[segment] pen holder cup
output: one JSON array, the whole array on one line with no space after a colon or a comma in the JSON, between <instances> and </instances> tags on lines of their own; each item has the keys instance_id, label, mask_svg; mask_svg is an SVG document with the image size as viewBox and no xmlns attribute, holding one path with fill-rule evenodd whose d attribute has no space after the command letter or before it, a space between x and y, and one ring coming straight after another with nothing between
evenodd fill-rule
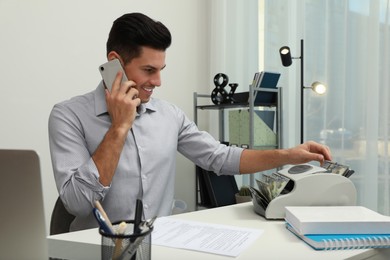
<instances>
[{"instance_id":1,"label":"pen holder cup","mask_svg":"<svg viewBox=\"0 0 390 260\"><path fill-rule=\"evenodd\" d=\"M113 223L114 234L108 234L103 230L99 228L99 232L101 235L102 240L101 247L101 260L108 260L151 260L151 234L154 227L149 227L144 230L138 234L133 233L134 220L126 221L126 229L123 235L118 234L119 224L122 222L117 222Z\"/></svg>"}]
</instances>

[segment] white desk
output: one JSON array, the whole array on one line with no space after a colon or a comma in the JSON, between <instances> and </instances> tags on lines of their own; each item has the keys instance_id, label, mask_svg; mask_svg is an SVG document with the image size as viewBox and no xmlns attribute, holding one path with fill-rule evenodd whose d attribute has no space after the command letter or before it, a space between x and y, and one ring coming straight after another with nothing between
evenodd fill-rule
<instances>
[{"instance_id":1,"label":"white desk","mask_svg":"<svg viewBox=\"0 0 390 260\"><path fill-rule=\"evenodd\" d=\"M177 218L185 220L200 221L208 223L219 224L261 229L265 232L245 251L236 258L229 257L187 250L170 248L159 246L152 246L152 260L164 260L169 259L174 256L175 259L197 260L202 259L212 260L233 259L287 259L291 260L296 259L314 259L318 260L341 259L348 259L352 260L359 259L381 260L390 259L390 249L347 250L331 251L317 251L313 249L291 233L285 227L283 221L268 221L254 212L252 202L230 206L198 211L171 216L173 218ZM92 229L51 236L48 237L49 256L72 260L83 259L100 259L100 250L101 238L97 229Z\"/></svg>"}]
</instances>

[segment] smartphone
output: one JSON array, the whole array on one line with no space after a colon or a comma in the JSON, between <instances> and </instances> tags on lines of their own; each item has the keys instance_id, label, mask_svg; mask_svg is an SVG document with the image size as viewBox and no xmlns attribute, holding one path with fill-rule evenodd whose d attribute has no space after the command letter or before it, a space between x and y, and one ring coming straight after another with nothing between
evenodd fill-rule
<instances>
[{"instance_id":1,"label":"smartphone","mask_svg":"<svg viewBox=\"0 0 390 260\"><path fill-rule=\"evenodd\" d=\"M121 82L122 83L128 80L122 66L121 65L119 60L118 59L114 59L112 60L107 62L99 66L99 70L102 77L105 85L110 92L117 73L121 70L123 74Z\"/></svg>"}]
</instances>

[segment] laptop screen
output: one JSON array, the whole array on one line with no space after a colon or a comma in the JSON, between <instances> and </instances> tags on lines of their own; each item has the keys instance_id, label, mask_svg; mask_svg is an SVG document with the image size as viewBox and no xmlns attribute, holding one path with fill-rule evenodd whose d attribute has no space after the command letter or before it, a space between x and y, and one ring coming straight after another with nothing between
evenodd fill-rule
<instances>
[{"instance_id":1,"label":"laptop screen","mask_svg":"<svg viewBox=\"0 0 390 260\"><path fill-rule=\"evenodd\" d=\"M0 185L1 225L0 223L2 249L0 255L0 259L48 259L44 210L39 158L37 152L30 150L0 150L0 168L1 180Z\"/></svg>"}]
</instances>

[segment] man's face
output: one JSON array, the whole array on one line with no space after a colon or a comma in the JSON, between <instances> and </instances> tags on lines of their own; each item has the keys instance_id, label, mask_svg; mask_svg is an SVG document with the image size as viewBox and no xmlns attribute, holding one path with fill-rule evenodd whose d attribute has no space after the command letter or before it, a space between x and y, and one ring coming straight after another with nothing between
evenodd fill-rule
<instances>
[{"instance_id":1,"label":"man's face","mask_svg":"<svg viewBox=\"0 0 390 260\"><path fill-rule=\"evenodd\" d=\"M165 51L157 50L147 47L142 47L141 56L134 58L124 66L125 73L128 79L133 81L136 83L136 87L139 92L138 96L143 104L149 101L155 87L161 86L161 79L160 74L161 70L165 67Z\"/></svg>"}]
</instances>

